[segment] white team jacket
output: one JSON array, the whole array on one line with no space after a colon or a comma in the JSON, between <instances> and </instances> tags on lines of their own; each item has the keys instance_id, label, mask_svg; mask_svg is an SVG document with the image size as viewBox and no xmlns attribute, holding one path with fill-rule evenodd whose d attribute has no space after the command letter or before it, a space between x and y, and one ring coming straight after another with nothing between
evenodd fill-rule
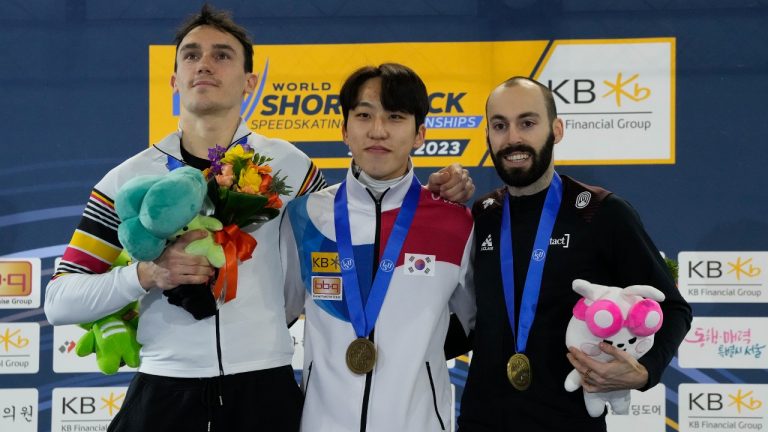
<instances>
[{"instance_id":1,"label":"white team jacket","mask_svg":"<svg viewBox=\"0 0 768 432\"><path fill-rule=\"evenodd\" d=\"M285 256L287 318L296 317L305 308L305 324L303 389L306 397L302 421L302 431L359 431L364 420L367 432L406 431L422 432L447 430L450 424L451 392L443 346L449 322L449 310L457 313L467 333L474 325L475 305L470 259L473 231L472 216L465 207L442 200L423 188L413 222L398 259L372 338L377 348L378 360L370 376L353 374L345 363L345 350L356 337L346 306L345 293L338 262L333 214L333 200L338 189L337 185L296 200L289 205L281 229L281 251ZM383 195L377 227L377 208L374 200L349 170L347 183L352 241L356 256L360 253L373 257L374 246L383 252L385 243L412 179L413 171ZM338 290L328 290L328 282L338 283ZM381 232L381 244L375 244L377 230ZM370 265L362 274L371 274ZM367 399L367 409L362 408Z\"/></svg>"},{"instance_id":2,"label":"white team jacket","mask_svg":"<svg viewBox=\"0 0 768 432\"><path fill-rule=\"evenodd\" d=\"M237 297L220 307L218 330L215 317L197 320L180 307L169 304L160 290L154 289L146 293L139 283L135 264L98 275L69 273L56 278L47 287L45 310L51 324L72 324L92 321L115 311L134 300L140 299L140 317L137 340L142 344L140 372L171 377L212 377L220 374L217 352L217 331L220 338L222 370L224 374L233 374L276 367L290 364L293 352L293 341L287 329L284 308L282 265L278 248L281 213L278 217L258 227L252 225L244 229L257 240L258 244L251 259L239 264ZM252 132L241 122L232 142L248 135L247 142L256 152L275 159L269 162L274 172L281 171L292 190L292 197L280 197L286 205L299 193L324 183L322 176L306 155L286 141L266 138ZM109 172L94 188L112 200L121 186L128 180L139 175L161 175L168 172L166 165L168 154L180 160L180 133L175 133L124 162Z\"/></svg>"}]
</instances>

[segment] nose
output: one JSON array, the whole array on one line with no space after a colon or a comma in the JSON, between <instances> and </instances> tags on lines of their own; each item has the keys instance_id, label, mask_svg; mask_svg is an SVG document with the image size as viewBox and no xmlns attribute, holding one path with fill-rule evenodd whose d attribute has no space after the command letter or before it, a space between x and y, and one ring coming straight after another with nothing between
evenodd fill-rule
<instances>
[{"instance_id":1,"label":"nose","mask_svg":"<svg viewBox=\"0 0 768 432\"><path fill-rule=\"evenodd\" d=\"M384 139L388 136L387 127L386 129L385 119L378 115L373 117L372 123L368 133L368 136L372 139Z\"/></svg>"},{"instance_id":2,"label":"nose","mask_svg":"<svg viewBox=\"0 0 768 432\"><path fill-rule=\"evenodd\" d=\"M516 128L512 126L511 125L508 129L507 134L507 139L510 144L521 144L522 142L521 136Z\"/></svg>"},{"instance_id":3,"label":"nose","mask_svg":"<svg viewBox=\"0 0 768 432\"><path fill-rule=\"evenodd\" d=\"M197 73L205 73L210 74L212 71L211 65L212 63L211 55L208 53L203 53L200 59L197 64Z\"/></svg>"}]
</instances>

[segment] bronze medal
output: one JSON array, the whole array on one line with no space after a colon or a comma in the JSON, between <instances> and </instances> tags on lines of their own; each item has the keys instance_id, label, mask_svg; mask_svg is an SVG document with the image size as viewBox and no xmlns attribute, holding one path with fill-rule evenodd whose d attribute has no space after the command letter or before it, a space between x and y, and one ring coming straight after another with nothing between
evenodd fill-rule
<instances>
[{"instance_id":1,"label":"bronze medal","mask_svg":"<svg viewBox=\"0 0 768 432\"><path fill-rule=\"evenodd\" d=\"M376 348L373 342L366 338L357 338L350 344L346 352L346 362L349 369L356 374L366 374L372 371L376 362L377 353Z\"/></svg>"},{"instance_id":2,"label":"bronze medal","mask_svg":"<svg viewBox=\"0 0 768 432\"><path fill-rule=\"evenodd\" d=\"M514 388L520 391L524 391L530 386L532 378L530 361L526 355L521 353L516 353L511 356L507 364L507 377Z\"/></svg>"}]
</instances>

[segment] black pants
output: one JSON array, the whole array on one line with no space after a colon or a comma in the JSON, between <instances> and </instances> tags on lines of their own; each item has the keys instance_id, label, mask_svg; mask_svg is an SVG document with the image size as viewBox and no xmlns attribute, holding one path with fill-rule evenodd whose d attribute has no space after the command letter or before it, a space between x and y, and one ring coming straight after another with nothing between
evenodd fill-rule
<instances>
[{"instance_id":1,"label":"black pants","mask_svg":"<svg viewBox=\"0 0 768 432\"><path fill-rule=\"evenodd\" d=\"M211 378L173 378L137 373L130 384L124 403L108 428L108 432L167 432L171 431L198 432L245 432L262 431L291 432L298 431L303 403L303 394L296 383L291 365L277 368Z\"/></svg>"}]
</instances>

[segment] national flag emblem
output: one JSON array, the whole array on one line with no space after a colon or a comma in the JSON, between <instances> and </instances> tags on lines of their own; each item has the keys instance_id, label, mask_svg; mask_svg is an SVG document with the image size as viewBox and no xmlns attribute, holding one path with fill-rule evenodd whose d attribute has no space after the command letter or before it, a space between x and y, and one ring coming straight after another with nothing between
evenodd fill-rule
<instances>
[{"instance_id":1,"label":"national flag emblem","mask_svg":"<svg viewBox=\"0 0 768 432\"><path fill-rule=\"evenodd\" d=\"M406 253L404 259L404 272L406 275L421 276L434 276L435 272L435 255L430 255L414 254Z\"/></svg>"}]
</instances>

